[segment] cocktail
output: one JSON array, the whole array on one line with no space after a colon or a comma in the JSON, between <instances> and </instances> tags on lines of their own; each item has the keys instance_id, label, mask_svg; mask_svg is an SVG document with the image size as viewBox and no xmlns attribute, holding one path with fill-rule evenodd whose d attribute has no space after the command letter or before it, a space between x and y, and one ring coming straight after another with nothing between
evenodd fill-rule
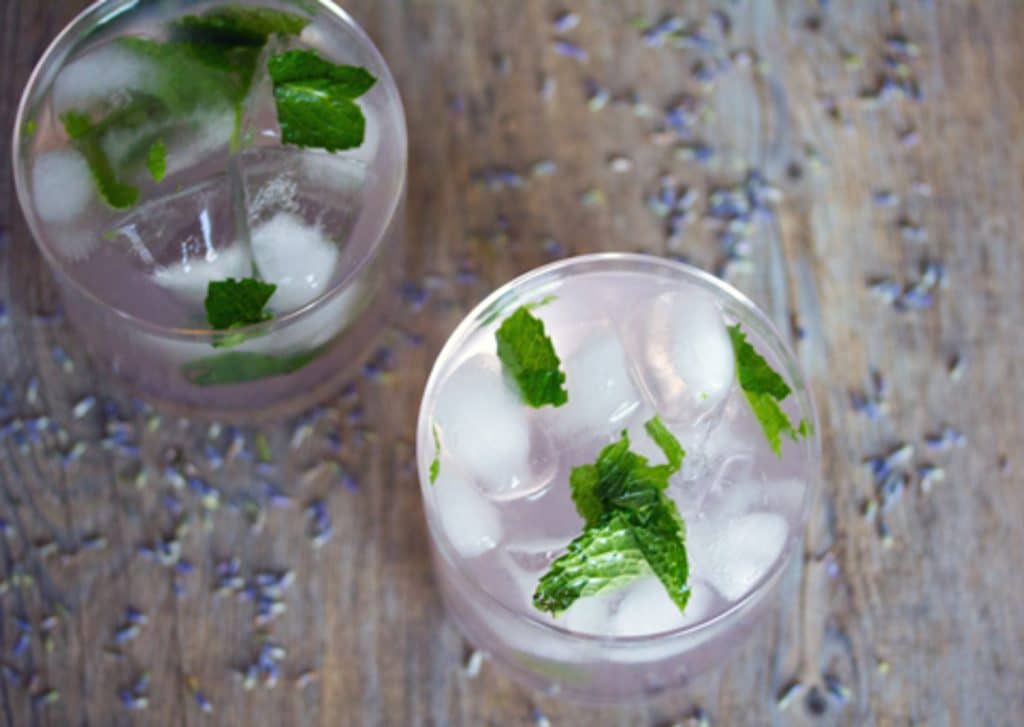
<instances>
[{"instance_id":1,"label":"cocktail","mask_svg":"<svg viewBox=\"0 0 1024 727\"><path fill-rule=\"evenodd\" d=\"M149 2L106 0L87 9L54 41L35 70L19 109L14 138L14 168L19 199L36 240L58 280L66 311L86 345L102 360L139 387L164 399L223 409L262 407L285 398L297 402L331 382L361 353L386 319L402 233L407 140L401 100L386 64L365 33L333 3L322 0L203 2Z\"/></svg>"},{"instance_id":2,"label":"cocktail","mask_svg":"<svg viewBox=\"0 0 1024 727\"><path fill-rule=\"evenodd\" d=\"M784 567L799 550L808 510L819 481L820 452L814 409L795 358L765 316L736 289L694 268L652 256L605 253L569 259L528 273L492 293L457 328L438 357L424 394L417 432L418 467L440 586L451 615L471 641L528 684L592 701L660 691L719 663L772 603Z\"/></svg>"}]
</instances>

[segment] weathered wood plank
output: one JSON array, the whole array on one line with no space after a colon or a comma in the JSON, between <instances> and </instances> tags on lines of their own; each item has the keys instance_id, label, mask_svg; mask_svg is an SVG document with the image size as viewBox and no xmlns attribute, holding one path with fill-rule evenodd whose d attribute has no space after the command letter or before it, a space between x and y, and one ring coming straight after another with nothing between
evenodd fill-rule
<instances>
[{"instance_id":1,"label":"weathered wood plank","mask_svg":"<svg viewBox=\"0 0 1024 727\"><path fill-rule=\"evenodd\" d=\"M388 375L357 380L354 393L330 402L303 439L297 418L239 429L240 454L232 432L133 407L129 397L86 361L68 324L47 314L59 309L53 284L18 214L9 175L0 175L0 369L12 392L0 423L29 422L28 429L6 429L0 444L0 558L6 591L0 597L0 661L17 671L0 680L0 710L10 724L196 724L534 724L545 714L555 724L670 724L702 706L717 724L1011 724L1024 706L1023 577L1013 558L1024 549L1020 460L1024 304L1022 222L1024 8L1015 2L741 2L737 3L573 2L581 24L560 36L588 54L585 62L555 51L552 22L561 2L356 1L347 6L379 44L398 78L409 117L411 156L406 278L427 291L424 309L403 308L398 328L381 339L393 356ZM412 458L414 417L432 359L462 314L493 287L542 262L572 253L615 249L682 255L703 267L722 269L786 327L804 331L796 345L821 409L825 456L822 500L782 607L722 671L647 704L592 710L526 692L487 664L475 679L464 673L465 646L445 617L435 590ZM0 8L0 131L9 133L18 94L46 43L83 3L10 1ZM713 189L743 182L753 170L783 194L737 238L753 265L724 264L723 246L705 222ZM946 471L942 480L912 475L902 496L871 519L862 514L877 492L862 460L904 442L914 445L913 468L932 463ZM232 557L247 585L260 570L293 572L282 601L288 609L264 626L253 623L256 606L236 593ZM654 21L677 11L702 34L688 48L647 47L631 19ZM697 190L692 220L675 237L647 203L664 185ZM897 312L867 281L891 278L901 295L921 281L926 263L942 263L946 282L910 297L924 307ZM870 101L880 73L896 77L902 62L921 87L920 102L894 92L880 104ZM174 447L217 494L183 486L163 469ZM262 672L248 690L244 671L260 653L262 634L287 651ZM148 670L148 711L130 711L118 695ZM314 548L307 506L322 501L333 536ZM872 369L886 380L875 418L851 405L851 393L875 398ZM135 638L118 637L130 604L147 616ZM657 131L677 121L695 159L681 159L676 140ZM963 433L965 444L927 443L947 426ZM793 679L805 686L784 710L775 701ZM60 462L77 440L90 443L80 460ZM57 442L40 415L67 430L68 442ZM273 464L257 462L261 435L273 453ZM96 394L96 407L77 418L73 407ZM195 691L213 706L204 718ZM123 426L128 447L109 437ZM686 118L666 114L682 100ZM21 617L32 623L22 648ZM229 455L219 467L207 448ZM163 541L164 553L139 554Z\"/></svg>"}]
</instances>

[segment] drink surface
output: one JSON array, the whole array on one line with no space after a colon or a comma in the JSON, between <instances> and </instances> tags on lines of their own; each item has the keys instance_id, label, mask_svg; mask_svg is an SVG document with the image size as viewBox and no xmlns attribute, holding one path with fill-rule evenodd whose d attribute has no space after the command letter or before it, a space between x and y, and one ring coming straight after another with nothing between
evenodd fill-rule
<instances>
[{"instance_id":1,"label":"drink surface","mask_svg":"<svg viewBox=\"0 0 1024 727\"><path fill-rule=\"evenodd\" d=\"M525 290L501 312L462 340L438 368L419 423L419 469L442 570L458 571L494 601L478 605L481 611L502 609L579 634L607 637L633 637L664 633L712 620L738 603L772 575L801 534L813 456L808 442L783 440L781 457L774 453L737 380L735 359L726 326L740 321L751 345L797 390L784 364L784 351L756 326L749 326L740 307L717 287L627 270L586 272ZM619 589L581 598L557 618L536 609L531 601L540 578L584 527L569 492L572 468L594 463L602 449L628 431L633 451L660 465L666 458L644 432L644 423L657 413L687 451L681 470L672 477L667 491L685 521L691 595L682 613L656 577L646 577ZM565 371L569 402L561 407L528 408L496 356L495 330L518 305L542 302L532 313L543 321ZM795 395L780 404L794 423L805 416ZM439 468L435 484L429 484L435 426Z\"/></svg>"},{"instance_id":2,"label":"drink surface","mask_svg":"<svg viewBox=\"0 0 1024 727\"><path fill-rule=\"evenodd\" d=\"M404 123L394 90L379 83L357 101L366 119L365 139L359 148L337 152L283 145L266 61L271 53L307 48L336 63L373 66L368 51L338 23L313 14L297 35L272 34L258 54L252 79L242 99L226 98L206 75L207 69L158 50L173 39L173 26L186 13L197 15L252 3L187 3L155 3L117 16L88 38L54 74L48 91L34 111L26 159L28 187L44 244L62 264L65 272L106 304L151 324L178 329L209 329L203 304L209 281L256 276L278 287L266 307L276 318L302 308L328 292L368 254L376 239L360 230L360 220L393 203L404 172L404 145L387 141L404 137ZM115 210L98 190L88 150L69 137L68 113L120 121L101 137L100 148L121 181L139 190L139 201ZM158 182L150 170L148 156L157 141L165 146L165 171ZM185 77L186 93L176 95L173 114L162 106L145 107L145 98L167 99ZM135 40L151 44L142 51ZM280 7L299 12L285 2Z\"/></svg>"}]
</instances>

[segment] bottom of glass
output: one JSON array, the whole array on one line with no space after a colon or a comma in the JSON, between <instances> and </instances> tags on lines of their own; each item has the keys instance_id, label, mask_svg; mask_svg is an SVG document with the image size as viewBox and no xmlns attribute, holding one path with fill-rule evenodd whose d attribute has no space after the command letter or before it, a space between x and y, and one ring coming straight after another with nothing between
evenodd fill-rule
<instances>
[{"instance_id":1,"label":"bottom of glass","mask_svg":"<svg viewBox=\"0 0 1024 727\"><path fill-rule=\"evenodd\" d=\"M487 612L483 604L472 602L440 561L435 549L435 568L447 613L465 638L515 682L549 696L587 705L619 703L653 698L672 690L685 688L694 678L724 666L767 616L783 607L781 582L792 580L777 578L746 604L743 610L718 628L710 628L685 641L674 640L670 634L663 642L653 638L649 643L576 639L570 636L534 631L527 622L496 612ZM793 556L780 573L789 573L800 567Z\"/></svg>"}]
</instances>

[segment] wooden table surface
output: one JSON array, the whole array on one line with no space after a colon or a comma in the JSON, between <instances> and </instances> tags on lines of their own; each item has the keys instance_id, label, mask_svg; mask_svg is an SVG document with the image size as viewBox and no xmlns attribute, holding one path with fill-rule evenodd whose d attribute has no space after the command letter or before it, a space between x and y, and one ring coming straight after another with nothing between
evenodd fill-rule
<instances>
[{"instance_id":1,"label":"wooden table surface","mask_svg":"<svg viewBox=\"0 0 1024 727\"><path fill-rule=\"evenodd\" d=\"M406 285L397 329L382 334L376 365L355 377L349 390L311 415L232 429L139 408L84 357L17 207L4 146L0 189L0 710L8 724L542 725L722 724L1018 724L1024 709L1024 463L1024 268L1022 171L1024 167L1024 4L1013 0L739 2L355 0L347 4L390 62L405 100L411 139ZM526 692L487 663L475 674L471 653L444 614L432 575L412 450L415 413L432 359L460 317L492 288L537 265L575 252L627 250L677 256L722 273L762 303L793 338L821 409L825 484L807 539L805 559L777 617L767 621L724 669L650 702L597 710ZM48 42L84 3L80 0L4 0L0 5L0 132L8 139L18 95ZM872 458L893 454L893 477L873 476ZM177 457L197 479L183 483L166 464Z\"/></svg>"}]
</instances>

